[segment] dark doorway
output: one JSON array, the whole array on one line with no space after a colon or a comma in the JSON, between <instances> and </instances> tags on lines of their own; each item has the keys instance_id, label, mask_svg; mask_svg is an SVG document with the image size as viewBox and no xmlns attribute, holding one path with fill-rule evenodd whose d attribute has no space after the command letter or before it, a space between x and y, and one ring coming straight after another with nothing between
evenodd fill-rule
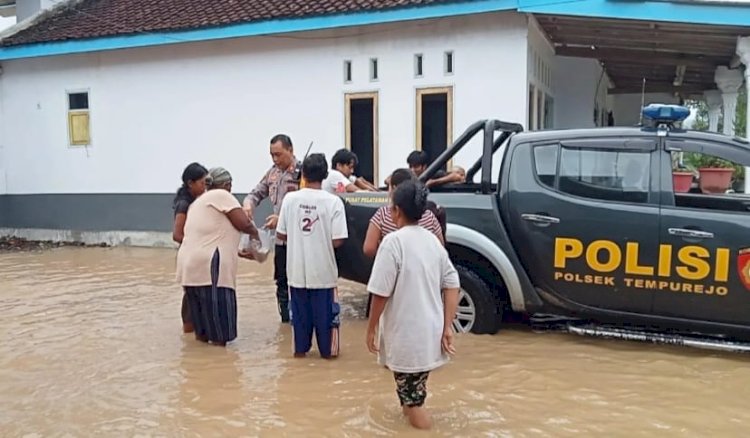
<instances>
[{"instance_id":1,"label":"dark doorway","mask_svg":"<svg viewBox=\"0 0 750 438\"><path fill-rule=\"evenodd\" d=\"M359 161L355 174L377 185L377 114L377 94L368 93L366 94L351 94L346 96L347 126L347 148L357 154Z\"/></svg>"},{"instance_id":2,"label":"dark doorway","mask_svg":"<svg viewBox=\"0 0 750 438\"><path fill-rule=\"evenodd\" d=\"M449 147L452 141L452 94L450 88L441 88L439 89L430 89L418 90L417 101L418 112L417 117L418 122L417 131L418 142L417 148L426 151L431 161L436 158ZM449 163L442 169L446 171Z\"/></svg>"}]
</instances>

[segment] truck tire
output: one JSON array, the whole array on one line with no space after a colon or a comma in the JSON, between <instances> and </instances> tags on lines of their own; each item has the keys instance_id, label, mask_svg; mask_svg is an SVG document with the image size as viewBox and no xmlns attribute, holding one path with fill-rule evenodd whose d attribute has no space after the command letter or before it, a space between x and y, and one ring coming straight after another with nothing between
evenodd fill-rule
<instances>
[{"instance_id":1,"label":"truck tire","mask_svg":"<svg viewBox=\"0 0 750 438\"><path fill-rule=\"evenodd\" d=\"M457 320L453 325L460 324L463 332L467 331L465 326L470 325L468 332L475 334L494 334L499 331L503 314L503 304L499 303L492 290L482 278L466 266L456 265L461 285L461 295L459 301L459 309L457 313ZM473 307L473 322L468 323L470 312L460 310L464 309L468 311L468 307Z\"/></svg>"}]
</instances>

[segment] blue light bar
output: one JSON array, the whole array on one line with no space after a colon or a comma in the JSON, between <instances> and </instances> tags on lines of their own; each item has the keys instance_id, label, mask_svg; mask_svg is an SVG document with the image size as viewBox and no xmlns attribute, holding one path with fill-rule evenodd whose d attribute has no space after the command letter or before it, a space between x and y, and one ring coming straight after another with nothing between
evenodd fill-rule
<instances>
[{"instance_id":1,"label":"blue light bar","mask_svg":"<svg viewBox=\"0 0 750 438\"><path fill-rule=\"evenodd\" d=\"M642 114L645 118L653 120L657 122L680 122L686 119L690 115L690 111L687 107L676 105L654 104L650 104L642 109Z\"/></svg>"}]
</instances>

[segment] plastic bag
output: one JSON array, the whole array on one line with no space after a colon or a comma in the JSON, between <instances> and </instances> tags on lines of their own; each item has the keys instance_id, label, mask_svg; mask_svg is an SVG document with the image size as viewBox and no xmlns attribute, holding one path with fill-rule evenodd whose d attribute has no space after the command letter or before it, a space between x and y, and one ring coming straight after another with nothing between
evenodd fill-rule
<instances>
[{"instance_id":1,"label":"plastic bag","mask_svg":"<svg viewBox=\"0 0 750 438\"><path fill-rule=\"evenodd\" d=\"M272 247L274 235L273 231L265 228L258 229L259 239L257 240L252 238L247 234L242 234L239 246L239 250L242 252L250 253L255 261L262 263L267 259Z\"/></svg>"}]
</instances>

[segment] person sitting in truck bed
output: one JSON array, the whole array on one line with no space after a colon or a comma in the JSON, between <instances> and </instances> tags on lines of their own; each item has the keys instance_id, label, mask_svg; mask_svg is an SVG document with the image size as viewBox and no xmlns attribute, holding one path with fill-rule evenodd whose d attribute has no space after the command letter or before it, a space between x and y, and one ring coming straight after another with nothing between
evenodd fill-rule
<instances>
[{"instance_id":1,"label":"person sitting in truck bed","mask_svg":"<svg viewBox=\"0 0 750 438\"><path fill-rule=\"evenodd\" d=\"M374 185L363 178L358 178L353 175L355 169L358 163L358 158L356 154L346 149L339 149L333 156L331 160L331 171L326 179L323 183L324 190L334 194L361 191L378 191Z\"/></svg>"},{"instance_id":2,"label":"person sitting in truck bed","mask_svg":"<svg viewBox=\"0 0 750 438\"><path fill-rule=\"evenodd\" d=\"M464 183L466 180L466 171L460 166L454 166L449 173L437 178L434 178L427 181L425 185L427 188L431 188L448 184Z\"/></svg>"},{"instance_id":3,"label":"person sitting in truck bed","mask_svg":"<svg viewBox=\"0 0 750 438\"><path fill-rule=\"evenodd\" d=\"M454 166L449 173L439 170L434 174L432 178L425 183L426 188L436 187L447 184L456 183L461 183L465 182L466 174L465 170L459 166ZM426 169L430 163L429 157L425 151L412 151L407 158L407 163L411 171L419 178ZM386 178L385 184L389 185L389 180Z\"/></svg>"}]
</instances>

